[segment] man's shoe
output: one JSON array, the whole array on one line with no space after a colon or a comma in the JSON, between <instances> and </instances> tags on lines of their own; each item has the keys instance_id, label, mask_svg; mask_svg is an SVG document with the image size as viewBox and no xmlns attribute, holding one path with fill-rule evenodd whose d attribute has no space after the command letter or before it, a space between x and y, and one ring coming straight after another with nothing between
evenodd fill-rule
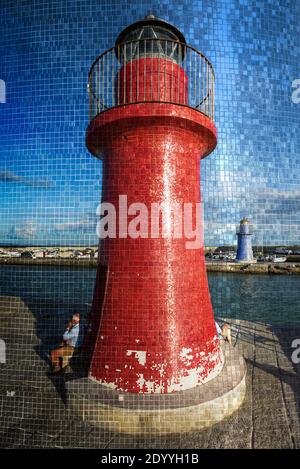
<instances>
[{"instance_id":1,"label":"man's shoe","mask_svg":"<svg viewBox=\"0 0 300 469\"><path fill-rule=\"evenodd\" d=\"M50 374L56 374L60 372L61 370L62 369L58 366L54 366Z\"/></svg>"}]
</instances>

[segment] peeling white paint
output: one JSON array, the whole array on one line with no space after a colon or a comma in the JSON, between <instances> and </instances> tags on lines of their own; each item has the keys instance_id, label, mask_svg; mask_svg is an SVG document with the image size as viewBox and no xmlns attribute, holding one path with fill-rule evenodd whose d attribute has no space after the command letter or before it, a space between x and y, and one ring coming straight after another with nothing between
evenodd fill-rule
<instances>
[{"instance_id":1,"label":"peeling white paint","mask_svg":"<svg viewBox=\"0 0 300 469\"><path fill-rule=\"evenodd\" d=\"M153 370L157 370L161 378L162 377L164 376L165 369L167 365L167 363L158 363L154 364L151 368Z\"/></svg>"},{"instance_id":2,"label":"peeling white paint","mask_svg":"<svg viewBox=\"0 0 300 469\"><path fill-rule=\"evenodd\" d=\"M217 335L200 349L192 344L191 348L187 347L183 347L178 355L181 361L181 367L177 368L173 376L169 379L169 375L167 371L170 364L165 358L162 353L155 353L155 357L150 355L152 363L148 363L147 372L147 379L145 379L145 372L142 374L136 374L136 365L124 364L124 368L132 370L132 377L130 380L125 382L121 375L115 378L114 382L107 382L101 379L97 379L90 375L90 379L109 388L127 392L131 390L132 386L132 379L135 381L139 393L160 394L186 390L205 383L215 378L221 371L224 365L224 358L222 350L219 346ZM147 351L135 350L127 350L125 355L129 356L133 355L139 364L144 366L146 362ZM193 359L194 366L190 363ZM207 354L207 350L213 351ZM118 368L116 371L121 372ZM150 371L153 370L153 375Z\"/></svg>"},{"instance_id":3,"label":"peeling white paint","mask_svg":"<svg viewBox=\"0 0 300 469\"><path fill-rule=\"evenodd\" d=\"M137 385L139 386L140 392L144 392L144 387L146 388L146 392L149 393L159 393L159 394L163 393L164 389L163 383L160 382L159 385L157 382L148 380L145 380L143 374L138 374L139 377L137 381Z\"/></svg>"},{"instance_id":4,"label":"peeling white paint","mask_svg":"<svg viewBox=\"0 0 300 469\"><path fill-rule=\"evenodd\" d=\"M152 381L154 382L147 381L146 384L148 393L149 392L150 392L158 394L162 394L164 393L164 389L165 387L163 382L161 381ZM153 391L148 391L149 388L149 390L151 389Z\"/></svg>"},{"instance_id":5,"label":"peeling white paint","mask_svg":"<svg viewBox=\"0 0 300 469\"><path fill-rule=\"evenodd\" d=\"M146 387L147 393L154 393L155 391L154 392L155 387L155 383L150 381L145 381L145 385Z\"/></svg>"},{"instance_id":6,"label":"peeling white paint","mask_svg":"<svg viewBox=\"0 0 300 469\"><path fill-rule=\"evenodd\" d=\"M90 374L89 375L89 379L94 382L101 384L106 387L113 389L117 389L119 387L114 383L108 383L103 380L95 378L95 377Z\"/></svg>"},{"instance_id":7,"label":"peeling white paint","mask_svg":"<svg viewBox=\"0 0 300 469\"><path fill-rule=\"evenodd\" d=\"M179 354L180 357L190 359L193 357L188 354L193 351L192 350L191 348L182 348L181 352Z\"/></svg>"},{"instance_id":8,"label":"peeling white paint","mask_svg":"<svg viewBox=\"0 0 300 469\"><path fill-rule=\"evenodd\" d=\"M137 360L141 365L145 365L146 361L146 351L131 350L127 350L126 356L131 356L133 353Z\"/></svg>"},{"instance_id":9,"label":"peeling white paint","mask_svg":"<svg viewBox=\"0 0 300 469\"><path fill-rule=\"evenodd\" d=\"M182 376L178 379L172 379L168 384L167 388L167 392L170 393L176 391L184 390L192 388L198 385L203 384L209 381L217 376L221 371L223 367L223 363L219 363L219 364L215 366L213 370L204 378L202 377L205 370L205 366L200 366L189 370L185 376Z\"/></svg>"},{"instance_id":10,"label":"peeling white paint","mask_svg":"<svg viewBox=\"0 0 300 469\"><path fill-rule=\"evenodd\" d=\"M186 366L190 366L192 363L193 358L194 358L192 354L191 355L192 349L190 348L182 348L182 349L179 353L179 359L184 362L184 363Z\"/></svg>"},{"instance_id":11,"label":"peeling white paint","mask_svg":"<svg viewBox=\"0 0 300 469\"><path fill-rule=\"evenodd\" d=\"M143 389L143 385L144 387L145 381L143 375L144 374L140 374L138 375L139 377L137 381L137 385L139 386L141 392Z\"/></svg>"}]
</instances>

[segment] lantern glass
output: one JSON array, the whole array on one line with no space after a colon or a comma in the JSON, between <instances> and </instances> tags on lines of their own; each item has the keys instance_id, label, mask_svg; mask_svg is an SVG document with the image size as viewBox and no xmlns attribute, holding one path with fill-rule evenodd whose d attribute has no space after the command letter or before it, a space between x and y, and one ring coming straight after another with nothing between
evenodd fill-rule
<instances>
[{"instance_id":1,"label":"lantern glass","mask_svg":"<svg viewBox=\"0 0 300 469\"><path fill-rule=\"evenodd\" d=\"M142 25L128 32L123 38L123 44L118 45L118 58L121 63L125 63L145 57L156 57L168 59L180 64L184 58L186 45L179 43L179 38L170 30L160 25Z\"/></svg>"}]
</instances>

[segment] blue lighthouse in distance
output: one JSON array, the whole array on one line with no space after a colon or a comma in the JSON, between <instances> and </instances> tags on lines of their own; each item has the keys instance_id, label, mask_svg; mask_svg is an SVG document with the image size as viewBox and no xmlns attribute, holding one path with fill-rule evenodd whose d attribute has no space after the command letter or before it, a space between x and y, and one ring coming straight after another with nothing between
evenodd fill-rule
<instances>
[{"instance_id":1,"label":"blue lighthouse in distance","mask_svg":"<svg viewBox=\"0 0 300 469\"><path fill-rule=\"evenodd\" d=\"M238 244L236 258L236 262L240 262L253 263L257 261L253 257L251 238L252 234L250 230L249 221L247 218L243 218L241 221L236 233L238 237Z\"/></svg>"}]
</instances>

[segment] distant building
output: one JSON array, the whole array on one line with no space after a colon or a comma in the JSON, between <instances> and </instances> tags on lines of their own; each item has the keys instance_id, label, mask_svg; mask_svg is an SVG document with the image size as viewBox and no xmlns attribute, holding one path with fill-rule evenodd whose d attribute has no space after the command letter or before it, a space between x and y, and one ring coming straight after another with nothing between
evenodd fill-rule
<instances>
[{"instance_id":1,"label":"distant building","mask_svg":"<svg viewBox=\"0 0 300 469\"><path fill-rule=\"evenodd\" d=\"M278 247L273 250L274 255L275 254L284 255L288 255L292 254L292 251L288 249L285 247Z\"/></svg>"},{"instance_id":2,"label":"distant building","mask_svg":"<svg viewBox=\"0 0 300 469\"><path fill-rule=\"evenodd\" d=\"M236 232L238 239L238 244L236 258L236 262L254 263L256 261L253 256L252 244L251 239L252 234L250 228L249 221L247 218L243 218L240 222L240 224Z\"/></svg>"},{"instance_id":3,"label":"distant building","mask_svg":"<svg viewBox=\"0 0 300 469\"><path fill-rule=\"evenodd\" d=\"M29 258L34 259L35 257L35 256L32 252L28 251L23 251L25 252L22 252L20 257L23 258Z\"/></svg>"},{"instance_id":4,"label":"distant building","mask_svg":"<svg viewBox=\"0 0 300 469\"><path fill-rule=\"evenodd\" d=\"M21 253L17 251L11 251L5 254L9 257L20 257L21 255Z\"/></svg>"},{"instance_id":5,"label":"distant building","mask_svg":"<svg viewBox=\"0 0 300 469\"><path fill-rule=\"evenodd\" d=\"M36 250L35 249L34 254L36 258L41 258L45 257L44 251L38 250Z\"/></svg>"}]
</instances>

